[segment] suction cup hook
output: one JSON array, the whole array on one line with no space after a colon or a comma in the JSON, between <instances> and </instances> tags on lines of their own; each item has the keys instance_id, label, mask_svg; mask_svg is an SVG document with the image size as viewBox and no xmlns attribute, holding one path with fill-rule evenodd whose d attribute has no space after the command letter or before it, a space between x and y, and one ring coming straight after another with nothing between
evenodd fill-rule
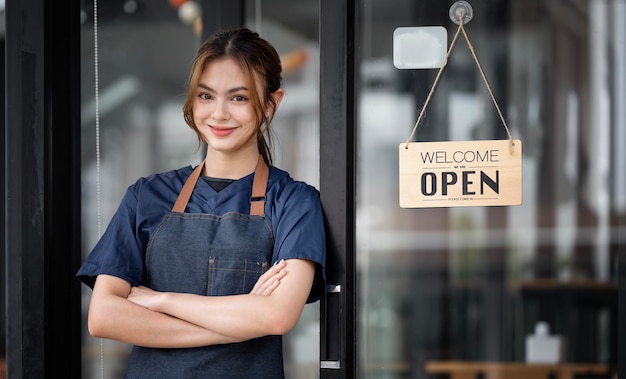
<instances>
[{"instance_id":1,"label":"suction cup hook","mask_svg":"<svg viewBox=\"0 0 626 379\"><path fill-rule=\"evenodd\" d=\"M456 24L460 26L461 20L461 16L463 19L463 24L467 24L473 17L473 9L471 5L466 1L457 1L450 7L449 14L450 19Z\"/></svg>"}]
</instances>

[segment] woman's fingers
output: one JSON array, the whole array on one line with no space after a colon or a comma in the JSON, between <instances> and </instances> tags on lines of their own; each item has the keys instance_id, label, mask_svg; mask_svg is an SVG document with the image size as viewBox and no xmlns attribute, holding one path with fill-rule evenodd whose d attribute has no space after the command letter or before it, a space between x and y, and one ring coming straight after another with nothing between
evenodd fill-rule
<instances>
[{"instance_id":1,"label":"woman's fingers","mask_svg":"<svg viewBox=\"0 0 626 379\"><path fill-rule=\"evenodd\" d=\"M262 275L259 278L255 285L250 294L263 295L267 296L271 294L279 285L281 280L287 273L285 269L286 263L283 259L274 265L267 271Z\"/></svg>"},{"instance_id":2,"label":"woman's fingers","mask_svg":"<svg viewBox=\"0 0 626 379\"><path fill-rule=\"evenodd\" d=\"M149 309L153 309L157 296L161 293L144 286L138 286L136 287L132 287L130 293L126 299L130 301L145 308Z\"/></svg>"}]
</instances>

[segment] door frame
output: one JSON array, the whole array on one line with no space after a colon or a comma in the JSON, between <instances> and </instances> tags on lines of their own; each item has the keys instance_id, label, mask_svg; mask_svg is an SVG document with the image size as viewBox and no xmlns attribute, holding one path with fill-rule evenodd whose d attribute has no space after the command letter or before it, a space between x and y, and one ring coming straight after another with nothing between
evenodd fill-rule
<instances>
[{"instance_id":1,"label":"door frame","mask_svg":"<svg viewBox=\"0 0 626 379\"><path fill-rule=\"evenodd\" d=\"M356 123L357 119L356 102L357 77L356 48L358 9L354 0L320 0L320 193L326 221L327 233L327 294L322 301L320 309L320 379L341 378L357 378L356 339L357 330L355 248Z\"/></svg>"},{"instance_id":2,"label":"door frame","mask_svg":"<svg viewBox=\"0 0 626 379\"><path fill-rule=\"evenodd\" d=\"M8 378L35 378L52 377L60 373L69 378L80 378L81 327L80 287L74 276L80 262L81 239L80 182L80 2L76 0L57 2L38 0L7 0L5 4L5 101L6 109L2 158L4 193L2 235L5 264L4 288L6 296L5 345Z\"/></svg>"}]
</instances>

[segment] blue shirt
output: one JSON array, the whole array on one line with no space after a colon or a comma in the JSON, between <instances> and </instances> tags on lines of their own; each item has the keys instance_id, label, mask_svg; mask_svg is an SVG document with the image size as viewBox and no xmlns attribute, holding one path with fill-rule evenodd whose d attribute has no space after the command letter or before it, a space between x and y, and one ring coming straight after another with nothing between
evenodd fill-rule
<instances>
[{"instance_id":1,"label":"blue shirt","mask_svg":"<svg viewBox=\"0 0 626 379\"><path fill-rule=\"evenodd\" d=\"M136 286L143 283L145 272L144 259L147 244L158 225L171 210L185 181L192 171L191 166L141 178L128 188L122 201L104 233L77 273L77 278L92 288L97 275L104 274L121 278ZM274 249L273 256L276 261L283 259L306 259L316 263L316 274L308 302L313 302L321 298L325 291L325 240L323 216L318 190L308 184L292 179L288 173L275 167L270 167L265 206L265 217L271 222L274 239ZM187 206L186 213L207 213L221 216L230 211L249 215L253 173L234 182L222 190L217 192L203 180L198 181Z\"/></svg>"}]
</instances>

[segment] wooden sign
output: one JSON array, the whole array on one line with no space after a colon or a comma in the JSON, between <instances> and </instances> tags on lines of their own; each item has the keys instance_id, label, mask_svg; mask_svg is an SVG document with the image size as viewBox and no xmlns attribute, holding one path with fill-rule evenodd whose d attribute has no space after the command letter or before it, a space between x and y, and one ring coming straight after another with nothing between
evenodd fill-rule
<instances>
[{"instance_id":1,"label":"wooden sign","mask_svg":"<svg viewBox=\"0 0 626 379\"><path fill-rule=\"evenodd\" d=\"M419 142L403 143L399 145L399 199L400 207L407 208L520 205L522 201L522 145L520 140L485 140L481 141L439 142Z\"/></svg>"}]
</instances>

